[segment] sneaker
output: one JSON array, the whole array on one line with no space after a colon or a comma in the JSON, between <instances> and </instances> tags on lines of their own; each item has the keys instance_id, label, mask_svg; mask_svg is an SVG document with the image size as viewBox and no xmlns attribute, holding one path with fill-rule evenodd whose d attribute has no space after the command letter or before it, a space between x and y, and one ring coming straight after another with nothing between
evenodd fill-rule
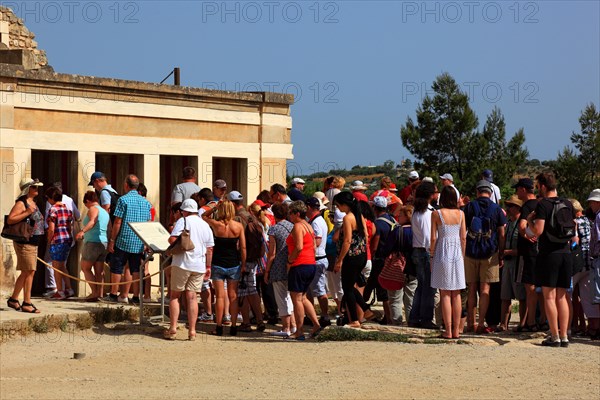
<instances>
[{"instance_id":1,"label":"sneaker","mask_svg":"<svg viewBox=\"0 0 600 400\"><path fill-rule=\"evenodd\" d=\"M210 322L213 320L213 316L214 315L204 312L198 317L198 321L201 322Z\"/></svg>"},{"instance_id":2,"label":"sneaker","mask_svg":"<svg viewBox=\"0 0 600 400\"><path fill-rule=\"evenodd\" d=\"M118 296L116 295L111 294L107 294L103 297L99 298L99 301L105 303L117 303L118 301Z\"/></svg>"},{"instance_id":3,"label":"sneaker","mask_svg":"<svg viewBox=\"0 0 600 400\"><path fill-rule=\"evenodd\" d=\"M133 296L129 302L130 304L139 306L140 302L140 301L139 297L135 296Z\"/></svg>"},{"instance_id":4,"label":"sneaker","mask_svg":"<svg viewBox=\"0 0 600 400\"><path fill-rule=\"evenodd\" d=\"M223 325L230 325L231 323L231 315L225 315L223 318L223 322L222 320Z\"/></svg>"},{"instance_id":5,"label":"sneaker","mask_svg":"<svg viewBox=\"0 0 600 400\"><path fill-rule=\"evenodd\" d=\"M553 340L550 336L543 341L541 342L541 346L556 347L561 347L561 342L559 339L555 340ZM568 343L567 341L567 345L568 347Z\"/></svg>"},{"instance_id":6,"label":"sneaker","mask_svg":"<svg viewBox=\"0 0 600 400\"><path fill-rule=\"evenodd\" d=\"M282 331L278 331L276 332L271 332L270 334L271 336L284 337L289 337L291 334L291 332Z\"/></svg>"},{"instance_id":7,"label":"sneaker","mask_svg":"<svg viewBox=\"0 0 600 400\"><path fill-rule=\"evenodd\" d=\"M50 297L49 298L49 299L54 300L64 300L66 297L64 292L62 291L57 291L55 294Z\"/></svg>"},{"instance_id":8,"label":"sneaker","mask_svg":"<svg viewBox=\"0 0 600 400\"><path fill-rule=\"evenodd\" d=\"M560 342L560 347L567 348L569 345L569 341L566 337L565 339L561 339Z\"/></svg>"},{"instance_id":9,"label":"sneaker","mask_svg":"<svg viewBox=\"0 0 600 400\"><path fill-rule=\"evenodd\" d=\"M42 295L43 297L48 298L52 297L56 292L57 294L57 289L55 288L51 288L53 289L47 289Z\"/></svg>"},{"instance_id":10,"label":"sneaker","mask_svg":"<svg viewBox=\"0 0 600 400\"><path fill-rule=\"evenodd\" d=\"M123 298L119 296L116 301L117 303L128 304L129 304L129 300L128 297L125 297ZM139 302L139 299L138 300Z\"/></svg>"},{"instance_id":11,"label":"sneaker","mask_svg":"<svg viewBox=\"0 0 600 400\"><path fill-rule=\"evenodd\" d=\"M70 298L75 296L75 291L72 289L67 289L65 292L65 294L66 298Z\"/></svg>"}]
</instances>

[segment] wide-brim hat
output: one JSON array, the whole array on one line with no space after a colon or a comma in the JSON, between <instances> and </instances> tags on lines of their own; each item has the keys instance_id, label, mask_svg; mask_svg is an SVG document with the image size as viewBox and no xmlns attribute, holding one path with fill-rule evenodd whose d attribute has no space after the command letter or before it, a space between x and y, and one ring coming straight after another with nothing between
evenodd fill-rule
<instances>
[{"instance_id":1,"label":"wide-brim hat","mask_svg":"<svg viewBox=\"0 0 600 400\"><path fill-rule=\"evenodd\" d=\"M37 179L27 178L23 178L21 181L19 186L21 190L19 197L26 196L29 192L29 188L33 186L38 187L44 186L42 185L44 184Z\"/></svg>"},{"instance_id":2,"label":"wide-brim hat","mask_svg":"<svg viewBox=\"0 0 600 400\"><path fill-rule=\"evenodd\" d=\"M358 180L355 181L351 183L353 184L350 187L350 189L354 191L361 190L366 190L368 189L364 184L362 181Z\"/></svg>"},{"instance_id":3,"label":"wide-brim hat","mask_svg":"<svg viewBox=\"0 0 600 400\"><path fill-rule=\"evenodd\" d=\"M186 211L192 213L198 213L198 205L196 201L192 199L188 199L184 200L180 208L182 211Z\"/></svg>"},{"instance_id":4,"label":"wide-brim hat","mask_svg":"<svg viewBox=\"0 0 600 400\"><path fill-rule=\"evenodd\" d=\"M515 205L519 207L522 207L523 202L519 199L517 195L512 195L509 199L505 200L505 204L511 204Z\"/></svg>"},{"instance_id":5,"label":"wide-brim hat","mask_svg":"<svg viewBox=\"0 0 600 400\"><path fill-rule=\"evenodd\" d=\"M600 202L600 189L594 189L590 194L587 200L588 202L592 201L596 201Z\"/></svg>"}]
</instances>

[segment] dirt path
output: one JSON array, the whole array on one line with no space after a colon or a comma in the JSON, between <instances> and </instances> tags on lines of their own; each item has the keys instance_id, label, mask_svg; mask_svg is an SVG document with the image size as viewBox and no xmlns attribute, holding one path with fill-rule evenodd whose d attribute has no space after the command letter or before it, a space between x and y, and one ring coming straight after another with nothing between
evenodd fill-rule
<instances>
[{"instance_id":1,"label":"dirt path","mask_svg":"<svg viewBox=\"0 0 600 400\"><path fill-rule=\"evenodd\" d=\"M195 342L185 341L187 331L181 330L177 341L163 341L154 329L141 330L130 327L125 330L97 329L73 333L58 333L18 338L0 346L0 399L100 399L231 398L289 399L294 398L328 399L455 398L566 398L597 399L600 395L600 342L573 343L568 349L552 349L539 347L540 339L522 340L471 340L471 344L414 344L367 342L291 342L254 334L235 338L200 335ZM72 360L74 352L86 352L84 360Z\"/></svg>"}]
</instances>

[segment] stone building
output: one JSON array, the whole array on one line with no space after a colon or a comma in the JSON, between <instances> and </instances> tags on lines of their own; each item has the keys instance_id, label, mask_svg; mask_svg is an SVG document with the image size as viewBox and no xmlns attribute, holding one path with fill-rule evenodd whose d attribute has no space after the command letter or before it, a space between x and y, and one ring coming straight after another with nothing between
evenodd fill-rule
<instances>
[{"instance_id":1,"label":"stone building","mask_svg":"<svg viewBox=\"0 0 600 400\"><path fill-rule=\"evenodd\" d=\"M225 179L230 190L238 190L248 199L253 199L261 191L276 182L285 183L286 161L292 158L290 105L294 102L292 95L263 92L257 93L219 91L132 81L55 73L48 65L45 53L37 49L34 36L10 10L0 7L0 151L2 166L0 212L4 215L9 212L19 191L21 177L32 176L47 184L62 180L64 191L76 200L80 209L85 210L82 201L91 174L97 170L103 171L115 188L122 192L122 182L127 174L135 173L148 188L148 200L155 206L160 222L166 222L172 187L180 181L182 168L189 165L198 170L198 185L210 188L216 178ZM11 242L2 239L2 264L0 275L4 287L12 286L15 262ZM70 271L78 275L78 263L76 254L69 262Z\"/></svg>"}]
</instances>

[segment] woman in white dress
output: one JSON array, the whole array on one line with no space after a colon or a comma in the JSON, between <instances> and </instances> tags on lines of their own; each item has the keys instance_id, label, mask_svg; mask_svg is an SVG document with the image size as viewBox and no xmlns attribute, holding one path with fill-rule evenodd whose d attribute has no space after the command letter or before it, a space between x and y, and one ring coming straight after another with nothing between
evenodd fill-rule
<instances>
[{"instance_id":1,"label":"woman in white dress","mask_svg":"<svg viewBox=\"0 0 600 400\"><path fill-rule=\"evenodd\" d=\"M430 252L432 261L431 286L440 290L442 313L446 332L440 337L447 339L458 339L462 308L460 290L466 288L464 265L464 257L466 245L466 226L463 212L458 208L456 191L452 186L445 186L442 191L440 197L440 204L442 208L432 213L431 236L431 243Z\"/></svg>"}]
</instances>

